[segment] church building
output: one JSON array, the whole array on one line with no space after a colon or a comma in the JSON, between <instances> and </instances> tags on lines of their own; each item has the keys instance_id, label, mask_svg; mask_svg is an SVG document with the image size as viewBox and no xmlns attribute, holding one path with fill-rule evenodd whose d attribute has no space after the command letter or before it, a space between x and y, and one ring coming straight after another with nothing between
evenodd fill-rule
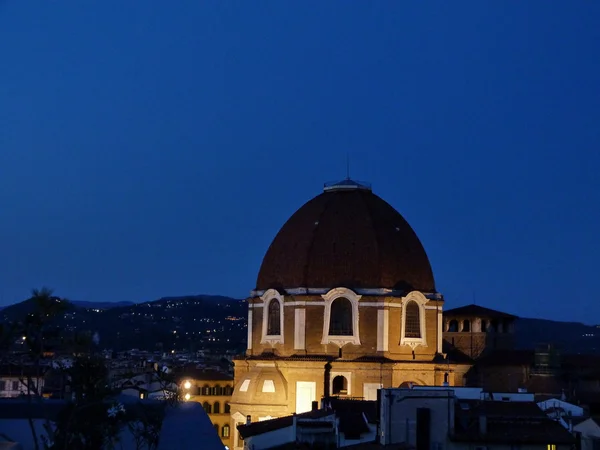
<instances>
[{"instance_id":1,"label":"church building","mask_svg":"<svg viewBox=\"0 0 600 450\"><path fill-rule=\"evenodd\" d=\"M375 401L378 388L416 385L461 385L471 365L452 363L444 353L444 338L450 327L443 317L444 296L437 292L429 259L417 235L400 213L373 192L370 185L347 179L338 183L326 185L322 193L310 200L294 213L277 234L267 251L259 271L255 288L248 300L248 343L245 357L235 360L235 387L231 402L233 448L242 448L243 444L237 435L236 424L260 420L309 411L313 402L332 397L358 398Z\"/></svg>"}]
</instances>

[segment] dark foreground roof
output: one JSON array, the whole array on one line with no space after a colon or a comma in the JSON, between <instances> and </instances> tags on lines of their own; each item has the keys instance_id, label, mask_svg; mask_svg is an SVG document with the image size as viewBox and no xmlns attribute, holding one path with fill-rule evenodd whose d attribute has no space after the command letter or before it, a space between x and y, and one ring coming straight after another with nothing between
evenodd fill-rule
<instances>
[{"instance_id":1,"label":"dark foreground roof","mask_svg":"<svg viewBox=\"0 0 600 450\"><path fill-rule=\"evenodd\" d=\"M280 429L290 427L293 425L294 415L291 415L283 417L262 421L239 425L237 427L242 437L245 439L249 437L266 433ZM329 410L317 410L315 411L311 411L296 415L296 419L317 419L329 416L334 414L334 412Z\"/></svg>"},{"instance_id":2,"label":"dark foreground roof","mask_svg":"<svg viewBox=\"0 0 600 450\"><path fill-rule=\"evenodd\" d=\"M455 415L455 431L451 437L453 441L507 444L575 444L575 438L559 423L551 419L533 402L474 401L470 400L461 400L456 402ZM485 417L486 424L484 432L480 427L480 417Z\"/></svg>"},{"instance_id":3,"label":"dark foreground roof","mask_svg":"<svg viewBox=\"0 0 600 450\"><path fill-rule=\"evenodd\" d=\"M233 378L231 375L215 370L210 369L192 368L186 368L175 372L176 377L181 380L182 379L187 378L195 380L208 381L224 381L233 382Z\"/></svg>"}]
</instances>

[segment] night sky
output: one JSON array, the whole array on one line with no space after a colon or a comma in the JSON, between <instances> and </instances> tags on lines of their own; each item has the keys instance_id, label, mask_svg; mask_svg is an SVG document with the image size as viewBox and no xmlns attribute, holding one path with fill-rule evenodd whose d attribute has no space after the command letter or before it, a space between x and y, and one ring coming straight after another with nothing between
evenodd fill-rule
<instances>
[{"instance_id":1,"label":"night sky","mask_svg":"<svg viewBox=\"0 0 600 450\"><path fill-rule=\"evenodd\" d=\"M447 308L473 302L523 316L599 323L600 307L596 288L600 269L600 2L296 1L246 1L0 0L0 306L27 299L31 288L48 286L69 299L97 301L148 301L164 296L205 293L245 297L254 286L261 261L274 235L293 212L322 189L323 182L344 178L349 154L351 177L372 182L374 191L401 212L419 235L432 263L438 290L446 296Z\"/></svg>"}]
</instances>

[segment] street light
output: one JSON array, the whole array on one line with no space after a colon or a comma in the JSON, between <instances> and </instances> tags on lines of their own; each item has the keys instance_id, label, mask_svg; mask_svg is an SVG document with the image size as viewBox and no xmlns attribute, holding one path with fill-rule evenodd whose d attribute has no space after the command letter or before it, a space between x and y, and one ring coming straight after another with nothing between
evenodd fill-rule
<instances>
[{"instance_id":1,"label":"street light","mask_svg":"<svg viewBox=\"0 0 600 450\"><path fill-rule=\"evenodd\" d=\"M185 389L190 389L191 385L190 381L188 380L189 381L185 381L184 386Z\"/></svg>"},{"instance_id":2,"label":"street light","mask_svg":"<svg viewBox=\"0 0 600 450\"><path fill-rule=\"evenodd\" d=\"M191 397L189 393L186 393L184 397L187 402L190 398Z\"/></svg>"}]
</instances>

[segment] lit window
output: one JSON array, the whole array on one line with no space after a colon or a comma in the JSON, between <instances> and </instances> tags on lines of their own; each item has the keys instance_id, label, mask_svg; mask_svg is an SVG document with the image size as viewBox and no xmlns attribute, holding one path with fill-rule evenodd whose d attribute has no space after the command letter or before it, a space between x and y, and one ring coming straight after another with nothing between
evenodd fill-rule
<instances>
[{"instance_id":1,"label":"lit window","mask_svg":"<svg viewBox=\"0 0 600 450\"><path fill-rule=\"evenodd\" d=\"M556 445L554 444L548 444L547 446L547 450L556 450Z\"/></svg>"},{"instance_id":2,"label":"lit window","mask_svg":"<svg viewBox=\"0 0 600 450\"><path fill-rule=\"evenodd\" d=\"M225 438L228 438L230 435L230 426L227 424L226 424L222 427L221 432L221 436Z\"/></svg>"}]
</instances>

